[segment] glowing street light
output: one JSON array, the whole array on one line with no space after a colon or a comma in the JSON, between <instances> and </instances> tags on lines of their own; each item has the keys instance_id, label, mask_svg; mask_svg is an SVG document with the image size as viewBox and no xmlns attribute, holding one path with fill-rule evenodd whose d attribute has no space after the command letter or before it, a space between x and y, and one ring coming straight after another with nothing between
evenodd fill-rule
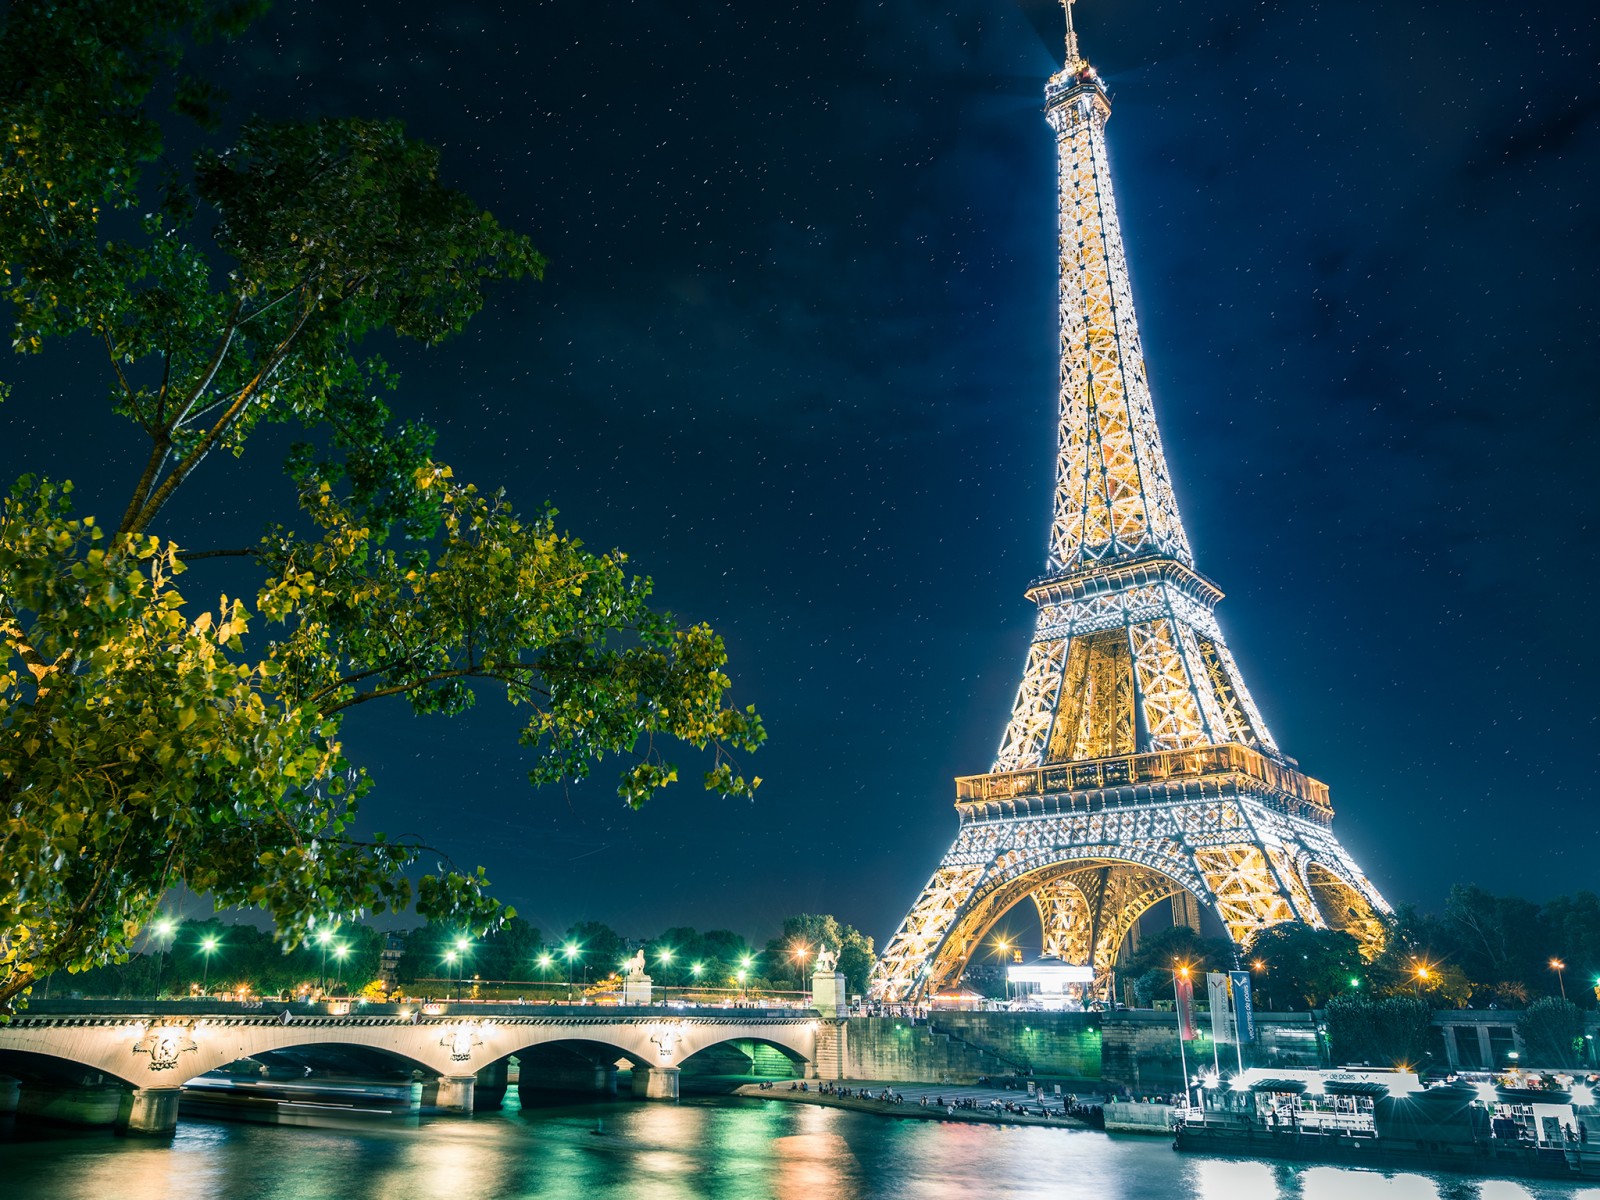
<instances>
[{"instance_id":1,"label":"glowing street light","mask_svg":"<svg viewBox=\"0 0 1600 1200\"><path fill-rule=\"evenodd\" d=\"M334 953L337 964L342 965L349 952L349 946L345 943L339 943L334 948ZM342 979L342 969L340 975Z\"/></svg>"},{"instance_id":2,"label":"glowing street light","mask_svg":"<svg viewBox=\"0 0 1600 1200\"><path fill-rule=\"evenodd\" d=\"M202 996L206 993L208 984L209 964L211 954L215 952L218 947L218 939L214 936L207 936L202 940L200 947L204 956L204 965L202 985Z\"/></svg>"},{"instance_id":3,"label":"glowing street light","mask_svg":"<svg viewBox=\"0 0 1600 1200\"><path fill-rule=\"evenodd\" d=\"M325 929L318 932L316 939L321 947L321 964L318 988L319 992L326 991L326 963L328 950L333 934L331 930Z\"/></svg>"},{"instance_id":4,"label":"glowing street light","mask_svg":"<svg viewBox=\"0 0 1600 1200\"><path fill-rule=\"evenodd\" d=\"M562 949L566 959L567 971L567 1002L570 1006L572 1000L572 963L581 950L581 946L573 942L567 942Z\"/></svg>"},{"instance_id":5,"label":"glowing street light","mask_svg":"<svg viewBox=\"0 0 1600 1200\"><path fill-rule=\"evenodd\" d=\"M805 961L810 954L810 947L804 943L800 943L793 949L791 957L797 962L797 989L804 997L804 971Z\"/></svg>"},{"instance_id":6,"label":"glowing street light","mask_svg":"<svg viewBox=\"0 0 1600 1200\"><path fill-rule=\"evenodd\" d=\"M1564 1002L1566 997L1564 986L1564 973L1565 963L1558 958L1551 958L1549 961L1550 968L1557 973L1561 996Z\"/></svg>"},{"instance_id":7,"label":"glowing street light","mask_svg":"<svg viewBox=\"0 0 1600 1200\"><path fill-rule=\"evenodd\" d=\"M996 955L1002 963L1006 962L1014 945L1006 938L1002 937L995 939L994 948ZM1009 975L1008 972L1005 976L1005 986L1007 1001L1009 1002L1010 998Z\"/></svg>"},{"instance_id":8,"label":"glowing street light","mask_svg":"<svg viewBox=\"0 0 1600 1200\"><path fill-rule=\"evenodd\" d=\"M157 920L153 926L153 934L158 941L156 957L157 965L155 978L154 995L159 999L166 951L159 946L159 940L166 940L170 948L170 941L177 927L172 919L163 917Z\"/></svg>"}]
</instances>

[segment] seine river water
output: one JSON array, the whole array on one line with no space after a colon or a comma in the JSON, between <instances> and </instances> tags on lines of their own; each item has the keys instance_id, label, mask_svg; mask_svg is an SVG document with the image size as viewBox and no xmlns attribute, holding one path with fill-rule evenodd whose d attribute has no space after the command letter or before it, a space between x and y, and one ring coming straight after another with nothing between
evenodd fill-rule
<instances>
[{"instance_id":1,"label":"seine river water","mask_svg":"<svg viewBox=\"0 0 1600 1200\"><path fill-rule=\"evenodd\" d=\"M411 1128L355 1132L184 1122L170 1145L102 1135L0 1142L0 1196L10 1200L541 1200L899 1200L1022 1200L1084 1197L1102 1200L1600 1200L1600 1188L1274 1165L1176 1154L1165 1139L1111 1137L1091 1131L968 1125L893 1118L773 1101L697 1100L675 1104L615 1104L483 1114L469 1120L429 1120Z\"/></svg>"}]
</instances>

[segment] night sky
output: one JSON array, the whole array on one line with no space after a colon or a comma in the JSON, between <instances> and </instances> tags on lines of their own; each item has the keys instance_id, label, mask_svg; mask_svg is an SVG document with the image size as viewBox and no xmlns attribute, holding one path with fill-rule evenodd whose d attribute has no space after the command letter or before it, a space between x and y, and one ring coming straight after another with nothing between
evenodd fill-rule
<instances>
[{"instance_id":1,"label":"night sky","mask_svg":"<svg viewBox=\"0 0 1600 1200\"><path fill-rule=\"evenodd\" d=\"M955 835L952 776L987 770L1011 706L1035 612L1021 592L1043 568L1056 423L1054 141L1041 113L1044 80L1060 63L1061 16L1050 0L550 3L300 3L283 3L240 44L204 56L227 77L237 114L394 116L444 151L444 174L550 256L546 282L502 288L467 334L430 351L399 347L400 408L437 423L440 459L531 509L550 499L591 547L624 547L667 607L726 635L737 702L761 708L771 743L745 765L766 779L754 804L706 797L692 753L677 756L689 780L634 815L616 801L611 769L572 792L529 790L514 715L496 700L453 722L370 705L350 715L346 746L376 774L368 825L423 837L489 869L498 893L547 933L593 918L638 937L681 923L767 936L786 913L830 910L883 943ZM1596 295L1600 295L1600 24L1590 3L1246 3L1083 0L1077 25L1112 97L1111 160L1158 416L1198 567L1229 593L1217 615L1278 743L1332 789L1338 835L1388 899L1435 909L1456 880L1539 898L1599 883L1597 557ZM67 344L26 365L0 417L0 474L40 471L77 480L85 508L114 520L137 475L143 448L103 410L104 386L88 345ZM241 463L209 462L161 532L195 549L247 541L293 501L277 467L292 432L268 432ZM220 585L195 568L184 591L206 604Z\"/></svg>"}]
</instances>

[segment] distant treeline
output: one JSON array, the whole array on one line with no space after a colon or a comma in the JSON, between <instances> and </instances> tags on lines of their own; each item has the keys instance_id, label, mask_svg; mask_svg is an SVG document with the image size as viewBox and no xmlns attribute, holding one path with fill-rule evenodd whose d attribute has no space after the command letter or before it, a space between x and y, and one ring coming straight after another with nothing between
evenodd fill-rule
<instances>
[{"instance_id":1,"label":"distant treeline","mask_svg":"<svg viewBox=\"0 0 1600 1200\"><path fill-rule=\"evenodd\" d=\"M35 989L35 995L150 997L241 991L262 997L322 990L331 995L378 994L387 949L394 982L407 994L445 990L441 985L488 988L505 983L540 996L571 980L574 990L594 986L617 974L627 959L641 949L655 986L737 990L805 990L821 947L833 951L852 991L864 990L873 960L873 940L829 915L804 914L788 918L768 941L758 945L731 931L673 927L650 939L628 939L600 922L581 922L552 938L516 917L495 932L477 938L452 925L429 924L407 931L382 931L358 922L322 929L293 950L285 951L270 932L250 924L229 924L217 919L151 925L145 932L143 950L123 962L74 975L60 974Z\"/></svg>"},{"instance_id":2,"label":"distant treeline","mask_svg":"<svg viewBox=\"0 0 1600 1200\"><path fill-rule=\"evenodd\" d=\"M483 938L440 923L389 934L362 924L342 924L286 953L263 929L214 919L146 929L143 952L124 963L52 980L55 993L139 996L225 990L246 984L258 995L325 986L333 994L353 993L379 980L385 946L390 946L394 980L407 991L445 981L565 986L592 986L612 975L640 948L657 987L803 990L820 947L832 948L853 992L864 992L873 959L873 940L828 914L789 917L764 944L730 931L673 927L647 939L628 938L600 922L581 922L551 937L518 917ZM1412 997L1434 1008L1467 1007L1524 1009L1543 997L1563 997L1583 1007L1600 1000L1600 897L1588 890L1538 903L1463 884L1453 888L1438 915L1403 906L1397 911L1383 952L1369 962L1351 934L1289 922L1265 929L1242 948L1179 925L1146 938L1117 965L1118 992L1146 1005L1169 995L1175 966L1198 970L1250 969L1260 1007L1283 1010L1322 1008L1338 996Z\"/></svg>"}]
</instances>

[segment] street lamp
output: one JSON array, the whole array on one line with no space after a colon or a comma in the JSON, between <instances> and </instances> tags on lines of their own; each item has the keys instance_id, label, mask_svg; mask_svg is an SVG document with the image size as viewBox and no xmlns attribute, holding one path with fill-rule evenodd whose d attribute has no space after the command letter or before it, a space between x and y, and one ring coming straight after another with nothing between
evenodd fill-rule
<instances>
[{"instance_id":1,"label":"street lamp","mask_svg":"<svg viewBox=\"0 0 1600 1200\"><path fill-rule=\"evenodd\" d=\"M792 956L798 964L797 975L797 990L800 994L803 1001L804 997L804 963L810 952L810 947L802 942L794 950Z\"/></svg>"},{"instance_id":2,"label":"street lamp","mask_svg":"<svg viewBox=\"0 0 1600 1200\"><path fill-rule=\"evenodd\" d=\"M1004 965L1013 947L1011 942L1007 939L1002 937L997 939L994 944L995 952ZM1010 999L1009 974L1008 970L1004 976L1006 998L1008 1003Z\"/></svg>"},{"instance_id":3,"label":"street lamp","mask_svg":"<svg viewBox=\"0 0 1600 1200\"><path fill-rule=\"evenodd\" d=\"M326 962L329 944L333 935L331 930L324 929L317 934L317 940L321 948L321 963L318 988L319 992L326 992Z\"/></svg>"},{"instance_id":4,"label":"street lamp","mask_svg":"<svg viewBox=\"0 0 1600 1200\"><path fill-rule=\"evenodd\" d=\"M1415 983L1415 994L1420 1000L1420 991L1423 984L1431 979L1432 975L1429 967L1425 964L1418 964L1414 971Z\"/></svg>"},{"instance_id":5,"label":"street lamp","mask_svg":"<svg viewBox=\"0 0 1600 1200\"><path fill-rule=\"evenodd\" d=\"M581 949L580 945L569 941L563 948L567 969L567 1002L570 1006L572 1000L572 965L575 958Z\"/></svg>"},{"instance_id":6,"label":"street lamp","mask_svg":"<svg viewBox=\"0 0 1600 1200\"><path fill-rule=\"evenodd\" d=\"M169 945L176 928L174 922L168 918L161 918L154 923L153 931L158 940L156 957L157 963L154 992L155 998L159 999L161 982L163 972L165 952L159 945L159 940L167 940Z\"/></svg>"},{"instance_id":7,"label":"street lamp","mask_svg":"<svg viewBox=\"0 0 1600 1200\"><path fill-rule=\"evenodd\" d=\"M349 952L349 944L341 943L334 946L334 953L337 963L342 967L342 964ZM340 972L340 978L342 979L342 968ZM336 987L339 981L336 980Z\"/></svg>"},{"instance_id":8,"label":"street lamp","mask_svg":"<svg viewBox=\"0 0 1600 1200\"><path fill-rule=\"evenodd\" d=\"M214 936L208 936L202 940L201 947L204 957L204 965L202 987L202 996L206 993L208 984L209 964L210 956L218 948L218 939Z\"/></svg>"},{"instance_id":9,"label":"street lamp","mask_svg":"<svg viewBox=\"0 0 1600 1200\"><path fill-rule=\"evenodd\" d=\"M1557 973L1561 996L1564 1002L1566 1000L1566 996L1564 988L1564 973L1565 963L1558 958L1550 958L1550 968Z\"/></svg>"},{"instance_id":10,"label":"street lamp","mask_svg":"<svg viewBox=\"0 0 1600 1200\"><path fill-rule=\"evenodd\" d=\"M458 965L460 957L459 953L454 950L448 950L445 955L445 961L449 967L456 967L457 981L457 994L456 998L459 1002L461 989L460 982L460 969Z\"/></svg>"},{"instance_id":11,"label":"street lamp","mask_svg":"<svg viewBox=\"0 0 1600 1200\"><path fill-rule=\"evenodd\" d=\"M747 954L740 958L741 969L738 974L738 978L741 985L741 994L745 996L744 982L747 974L751 973L752 964L753 960L751 955Z\"/></svg>"}]
</instances>

